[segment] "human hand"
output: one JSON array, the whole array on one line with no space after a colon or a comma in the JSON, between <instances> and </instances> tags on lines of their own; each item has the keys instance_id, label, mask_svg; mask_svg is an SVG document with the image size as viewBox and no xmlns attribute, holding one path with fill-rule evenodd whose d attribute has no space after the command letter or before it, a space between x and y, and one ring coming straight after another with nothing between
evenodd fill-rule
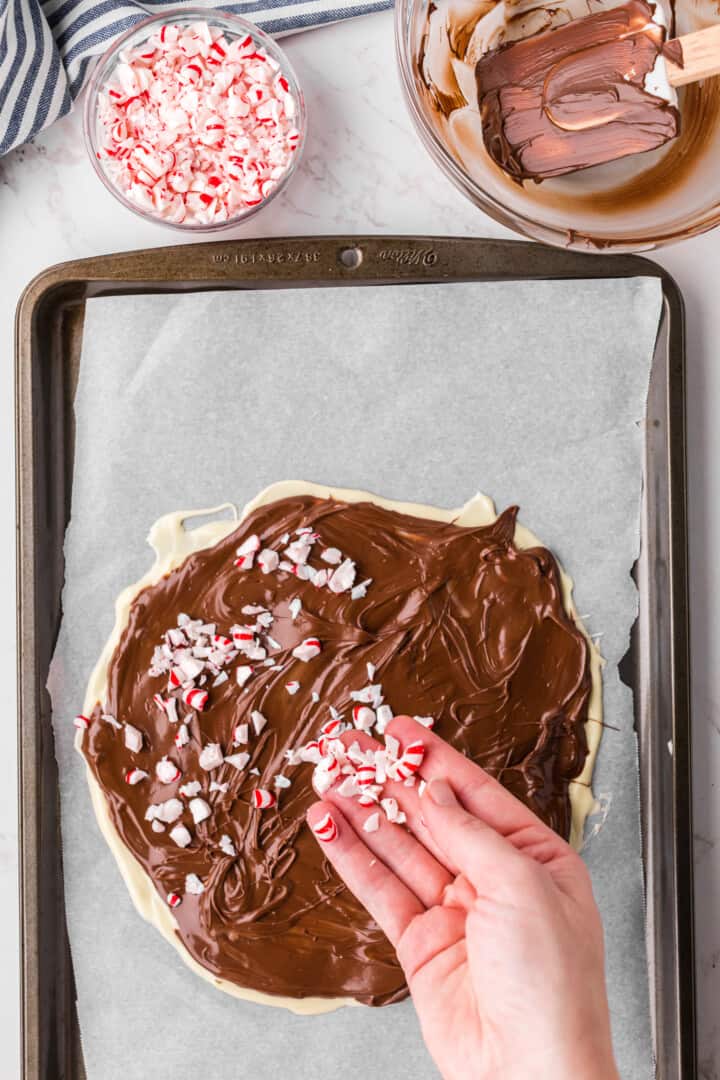
<instances>
[{"instance_id":1,"label":"human hand","mask_svg":"<svg viewBox=\"0 0 720 1080\"><path fill-rule=\"evenodd\" d=\"M487 773L408 717L397 717L387 729L404 746L419 738L426 745L421 774L428 783L422 795L398 782L386 784L386 795L395 797L407 816L407 830L383 819L376 833L361 830L369 810L331 790L307 812L311 827L330 813L337 827L337 837L321 845L338 873L386 933L404 970L429 1051L446 1080L616 1080L604 976L603 932L587 869L575 851ZM353 731L343 735L344 742L377 747L373 739Z\"/></svg>"}]
</instances>

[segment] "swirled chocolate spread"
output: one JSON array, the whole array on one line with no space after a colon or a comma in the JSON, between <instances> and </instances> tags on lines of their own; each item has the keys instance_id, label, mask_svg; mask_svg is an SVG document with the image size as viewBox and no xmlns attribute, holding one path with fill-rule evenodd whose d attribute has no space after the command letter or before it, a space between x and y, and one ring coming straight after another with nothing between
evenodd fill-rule
<instances>
[{"instance_id":1,"label":"swirled chocolate spread","mask_svg":"<svg viewBox=\"0 0 720 1080\"><path fill-rule=\"evenodd\" d=\"M487 769L564 837L570 829L569 782L581 772L587 753L584 725L591 682L587 641L564 610L558 565L545 548L519 550L513 541L517 508L509 508L490 526L466 527L409 516L372 505L297 496L260 507L218 545L198 552L134 599L125 630L109 665L106 700L83 722L82 751L105 797L116 831L171 909L184 947L208 971L239 986L286 997L347 997L376 1006L406 997L404 976L386 936L334 873L305 823L305 811L316 798L311 782L340 780L345 794L401 823L394 800L382 799L386 774L397 789L418 779L423 746L387 748L375 756L369 775L361 779L362 754L343 756L342 731L357 728L380 738L392 714L409 713Z\"/></svg>"},{"instance_id":2,"label":"swirled chocolate spread","mask_svg":"<svg viewBox=\"0 0 720 1080\"><path fill-rule=\"evenodd\" d=\"M485 147L495 162L514 179L540 181L660 147L679 133L680 116L674 93L665 78L663 52L666 34L665 27L653 19L655 8L644 0L630 0L624 5L586 17L490 52L478 61L475 71Z\"/></svg>"}]
</instances>

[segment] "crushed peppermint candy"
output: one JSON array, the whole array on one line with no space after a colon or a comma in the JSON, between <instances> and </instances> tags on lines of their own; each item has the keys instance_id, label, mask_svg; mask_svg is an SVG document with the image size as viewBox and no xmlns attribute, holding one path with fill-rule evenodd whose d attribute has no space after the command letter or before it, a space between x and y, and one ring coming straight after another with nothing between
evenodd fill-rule
<instances>
[{"instance_id":1,"label":"crushed peppermint candy","mask_svg":"<svg viewBox=\"0 0 720 1080\"><path fill-rule=\"evenodd\" d=\"M365 820L362 827L365 832L370 833L377 831L380 826L380 814L377 812L372 812Z\"/></svg>"},{"instance_id":2,"label":"crushed peppermint candy","mask_svg":"<svg viewBox=\"0 0 720 1080\"><path fill-rule=\"evenodd\" d=\"M223 852L225 854L230 857L237 857L237 852L231 838L228 834L223 834L219 840L218 845Z\"/></svg>"},{"instance_id":3,"label":"crushed peppermint candy","mask_svg":"<svg viewBox=\"0 0 720 1080\"><path fill-rule=\"evenodd\" d=\"M167 894L166 900L170 908L177 908L182 902L182 897L178 893L172 892Z\"/></svg>"},{"instance_id":4,"label":"crushed peppermint candy","mask_svg":"<svg viewBox=\"0 0 720 1080\"><path fill-rule=\"evenodd\" d=\"M257 788L252 792L253 804L257 809L266 809L275 806L277 802L276 796L271 792L265 789Z\"/></svg>"},{"instance_id":5,"label":"crushed peppermint candy","mask_svg":"<svg viewBox=\"0 0 720 1080\"><path fill-rule=\"evenodd\" d=\"M145 820L150 821L158 821L167 824L171 824L181 816L184 811L184 806L181 800L175 797L158 804L150 804L145 813Z\"/></svg>"},{"instance_id":6,"label":"crushed peppermint candy","mask_svg":"<svg viewBox=\"0 0 720 1080\"><path fill-rule=\"evenodd\" d=\"M208 772L222 765L224 759L221 747L218 743L208 743L201 752L198 759L200 767Z\"/></svg>"},{"instance_id":7,"label":"crushed peppermint candy","mask_svg":"<svg viewBox=\"0 0 720 1080\"><path fill-rule=\"evenodd\" d=\"M167 757L163 757L155 766L155 772L157 779L166 784L174 783L181 778L181 771L174 762L170 761Z\"/></svg>"},{"instance_id":8,"label":"crushed peppermint candy","mask_svg":"<svg viewBox=\"0 0 720 1080\"><path fill-rule=\"evenodd\" d=\"M224 760L238 771L241 771L245 769L250 759L250 754L246 752L242 752L226 756Z\"/></svg>"},{"instance_id":9,"label":"crushed peppermint candy","mask_svg":"<svg viewBox=\"0 0 720 1080\"><path fill-rule=\"evenodd\" d=\"M201 798L197 797L190 800L189 809L195 823L198 824L210 817L212 812L208 803Z\"/></svg>"},{"instance_id":10,"label":"crushed peppermint candy","mask_svg":"<svg viewBox=\"0 0 720 1080\"><path fill-rule=\"evenodd\" d=\"M259 736L267 723L267 719L263 714L256 710L251 712L251 720L255 734Z\"/></svg>"},{"instance_id":11,"label":"crushed peppermint candy","mask_svg":"<svg viewBox=\"0 0 720 1080\"><path fill-rule=\"evenodd\" d=\"M198 781L190 781L180 786L179 792L183 797L191 798L199 794L202 789L202 784Z\"/></svg>"},{"instance_id":12,"label":"crushed peppermint candy","mask_svg":"<svg viewBox=\"0 0 720 1080\"><path fill-rule=\"evenodd\" d=\"M216 791L222 794L226 794L229 789L229 782L221 783L217 781L212 780L209 787L209 790L211 793Z\"/></svg>"},{"instance_id":13,"label":"crushed peppermint candy","mask_svg":"<svg viewBox=\"0 0 720 1080\"><path fill-rule=\"evenodd\" d=\"M300 684L297 680L292 680L285 683L285 688L288 694L292 696L296 694L300 689Z\"/></svg>"},{"instance_id":14,"label":"crushed peppermint candy","mask_svg":"<svg viewBox=\"0 0 720 1080\"><path fill-rule=\"evenodd\" d=\"M288 606L292 621L294 622L297 618L299 614L302 609L302 604L300 598L294 597L290 602Z\"/></svg>"},{"instance_id":15,"label":"crushed peppermint candy","mask_svg":"<svg viewBox=\"0 0 720 1080\"><path fill-rule=\"evenodd\" d=\"M292 655L297 659L304 662L308 662L318 656L322 650L322 645L318 638L308 638L292 650Z\"/></svg>"},{"instance_id":16,"label":"crushed peppermint candy","mask_svg":"<svg viewBox=\"0 0 720 1080\"><path fill-rule=\"evenodd\" d=\"M185 888L186 892L192 895L201 895L205 889L204 885L200 878L194 873L189 873L185 879Z\"/></svg>"},{"instance_id":17,"label":"crushed peppermint candy","mask_svg":"<svg viewBox=\"0 0 720 1080\"><path fill-rule=\"evenodd\" d=\"M149 774L144 770L137 768L132 768L127 770L124 777L126 783L131 786L134 786L147 778Z\"/></svg>"},{"instance_id":18,"label":"crushed peppermint candy","mask_svg":"<svg viewBox=\"0 0 720 1080\"><path fill-rule=\"evenodd\" d=\"M257 30L233 38L203 20L187 25L165 24L144 41L126 50L98 95L99 163L108 178L126 198L144 211L171 224L213 225L241 218L270 196L292 165L302 138L299 123L299 105L289 79Z\"/></svg>"},{"instance_id":19,"label":"crushed peppermint candy","mask_svg":"<svg viewBox=\"0 0 720 1080\"><path fill-rule=\"evenodd\" d=\"M281 774L279 774L274 777L274 786L278 789L286 789L290 787L291 783L290 779Z\"/></svg>"},{"instance_id":20,"label":"crushed peppermint candy","mask_svg":"<svg viewBox=\"0 0 720 1080\"><path fill-rule=\"evenodd\" d=\"M133 753L137 753L141 751L143 743L143 737L141 732L131 724L126 723L124 733L124 741L126 748Z\"/></svg>"},{"instance_id":21,"label":"crushed peppermint candy","mask_svg":"<svg viewBox=\"0 0 720 1080\"><path fill-rule=\"evenodd\" d=\"M337 838L338 833L337 826L329 811L323 817L313 824L312 828L316 836L323 842L330 842Z\"/></svg>"},{"instance_id":22,"label":"crushed peppermint candy","mask_svg":"<svg viewBox=\"0 0 720 1080\"><path fill-rule=\"evenodd\" d=\"M174 826L170 833L170 837L178 847L183 848L187 847L192 841L192 837L188 829L183 824L179 824Z\"/></svg>"}]
</instances>

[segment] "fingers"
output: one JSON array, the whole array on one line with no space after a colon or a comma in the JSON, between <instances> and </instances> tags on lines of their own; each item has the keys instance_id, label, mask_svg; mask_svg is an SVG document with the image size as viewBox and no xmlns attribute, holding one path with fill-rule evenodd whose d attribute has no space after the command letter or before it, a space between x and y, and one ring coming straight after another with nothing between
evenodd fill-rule
<instances>
[{"instance_id":1,"label":"fingers","mask_svg":"<svg viewBox=\"0 0 720 1080\"><path fill-rule=\"evenodd\" d=\"M479 766L470 761L435 734L419 725L411 717L396 717L388 727L388 732L400 741L402 746L420 738L426 747L421 769L422 776L426 781L449 777L454 792L464 808L522 849L535 848L526 852L539 861L546 862L558 855L564 855L569 849L565 841L546 825L528 808Z\"/></svg>"},{"instance_id":2,"label":"fingers","mask_svg":"<svg viewBox=\"0 0 720 1080\"><path fill-rule=\"evenodd\" d=\"M352 892L382 928L392 945L396 947L402 935L415 917L426 910L418 898L378 856L374 855L360 838L338 807L331 802L320 801L308 809L307 819L311 829L327 857Z\"/></svg>"},{"instance_id":3,"label":"fingers","mask_svg":"<svg viewBox=\"0 0 720 1080\"><path fill-rule=\"evenodd\" d=\"M367 847L381 859L384 863L420 900L424 906L429 907L441 902L444 892L452 884L453 876L437 859L403 827L389 822L380 807L362 807L356 799L340 797L335 788L331 788L325 796L325 801L337 806ZM369 819L372 825L377 818L377 830L366 832L363 827Z\"/></svg>"},{"instance_id":4,"label":"fingers","mask_svg":"<svg viewBox=\"0 0 720 1080\"><path fill-rule=\"evenodd\" d=\"M452 864L480 895L516 892L519 880L534 865L494 828L467 811L458 800L450 784L444 779L437 778L430 781L422 797L424 816L431 835L443 848Z\"/></svg>"}]
</instances>

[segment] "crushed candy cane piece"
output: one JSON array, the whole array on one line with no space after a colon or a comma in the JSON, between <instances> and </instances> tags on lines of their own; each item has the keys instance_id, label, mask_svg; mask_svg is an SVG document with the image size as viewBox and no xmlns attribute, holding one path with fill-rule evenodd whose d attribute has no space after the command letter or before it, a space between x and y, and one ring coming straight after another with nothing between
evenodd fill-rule
<instances>
[{"instance_id":1,"label":"crushed candy cane piece","mask_svg":"<svg viewBox=\"0 0 720 1080\"><path fill-rule=\"evenodd\" d=\"M240 753L229 755L225 757L224 761L232 766L237 770L241 771L245 769L250 759L250 754L246 752L240 752Z\"/></svg>"},{"instance_id":2,"label":"crushed candy cane piece","mask_svg":"<svg viewBox=\"0 0 720 1080\"><path fill-rule=\"evenodd\" d=\"M167 757L163 757L155 766L155 772L156 776L162 783L167 784L176 782L182 775L181 771L174 762L170 761Z\"/></svg>"},{"instance_id":3,"label":"crushed candy cane piece","mask_svg":"<svg viewBox=\"0 0 720 1080\"><path fill-rule=\"evenodd\" d=\"M190 739L188 728L186 724L182 723L178 729L174 737L174 741L176 746L181 749L182 748L189 743Z\"/></svg>"},{"instance_id":4,"label":"crushed candy cane piece","mask_svg":"<svg viewBox=\"0 0 720 1080\"><path fill-rule=\"evenodd\" d=\"M169 824L175 821L181 816L184 811L184 807L182 801L177 798L171 798L159 804L151 804L147 809L145 815L145 820L151 821L156 820Z\"/></svg>"},{"instance_id":5,"label":"crushed candy cane piece","mask_svg":"<svg viewBox=\"0 0 720 1080\"><path fill-rule=\"evenodd\" d=\"M253 668L248 665L241 665L236 670L236 679L239 686L243 688L253 673Z\"/></svg>"},{"instance_id":6,"label":"crushed candy cane piece","mask_svg":"<svg viewBox=\"0 0 720 1080\"><path fill-rule=\"evenodd\" d=\"M341 563L342 559L342 554L340 550L333 547L331 547L324 550L321 554L321 559L331 565L337 565Z\"/></svg>"},{"instance_id":7,"label":"crushed candy cane piece","mask_svg":"<svg viewBox=\"0 0 720 1080\"><path fill-rule=\"evenodd\" d=\"M338 830L335 822L329 811L323 817L313 824L312 828L314 833L321 841L326 843L335 840L338 834Z\"/></svg>"},{"instance_id":8,"label":"crushed candy cane piece","mask_svg":"<svg viewBox=\"0 0 720 1080\"><path fill-rule=\"evenodd\" d=\"M301 540L297 540L290 544L284 552L287 559L298 566L307 563L311 550L311 544Z\"/></svg>"},{"instance_id":9,"label":"crushed candy cane piece","mask_svg":"<svg viewBox=\"0 0 720 1080\"><path fill-rule=\"evenodd\" d=\"M263 714L256 710L251 712L251 720L255 734L259 736L263 730L267 723L267 719Z\"/></svg>"},{"instance_id":10,"label":"crushed candy cane piece","mask_svg":"<svg viewBox=\"0 0 720 1080\"><path fill-rule=\"evenodd\" d=\"M345 559L332 574L328 582L328 587L332 593L339 594L351 589L354 583L356 575L356 570L355 563L349 559Z\"/></svg>"},{"instance_id":11,"label":"crushed candy cane piece","mask_svg":"<svg viewBox=\"0 0 720 1080\"><path fill-rule=\"evenodd\" d=\"M285 684L285 688L288 693L292 696L298 692L300 688L300 683L295 680L291 680Z\"/></svg>"},{"instance_id":12,"label":"crushed candy cane piece","mask_svg":"<svg viewBox=\"0 0 720 1080\"><path fill-rule=\"evenodd\" d=\"M127 749L134 753L140 752L142 748L143 740L142 734L137 728L126 722L124 733L124 742Z\"/></svg>"},{"instance_id":13,"label":"crushed candy cane piece","mask_svg":"<svg viewBox=\"0 0 720 1080\"><path fill-rule=\"evenodd\" d=\"M435 722L434 717L430 716L414 716L413 718L417 723L426 728L430 729L434 726Z\"/></svg>"},{"instance_id":14,"label":"crushed candy cane piece","mask_svg":"<svg viewBox=\"0 0 720 1080\"><path fill-rule=\"evenodd\" d=\"M263 549L258 556L258 564L261 570L264 574L268 574L276 570L279 564L279 556L276 551L269 549Z\"/></svg>"},{"instance_id":15,"label":"crushed candy cane piece","mask_svg":"<svg viewBox=\"0 0 720 1080\"><path fill-rule=\"evenodd\" d=\"M322 648L321 642L316 638L307 638L302 643L292 650L292 655L303 662L307 662L321 654Z\"/></svg>"},{"instance_id":16,"label":"crushed candy cane piece","mask_svg":"<svg viewBox=\"0 0 720 1080\"><path fill-rule=\"evenodd\" d=\"M313 691L311 697L312 702L317 704L320 700L320 696L318 692L317 691Z\"/></svg>"},{"instance_id":17,"label":"crushed candy cane piece","mask_svg":"<svg viewBox=\"0 0 720 1080\"><path fill-rule=\"evenodd\" d=\"M168 893L166 898L168 906L171 908L176 908L182 903L182 899L179 894L174 892Z\"/></svg>"},{"instance_id":18,"label":"crushed candy cane piece","mask_svg":"<svg viewBox=\"0 0 720 1080\"><path fill-rule=\"evenodd\" d=\"M237 557L242 557L248 554L253 554L260 550L261 545L259 537L253 533L237 548L236 553Z\"/></svg>"},{"instance_id":19,"label":"crushed candy cane piece","mask_svg":"<svg viewBox=\"0 0 720 1080\"><path fill-rule=\"evenodd\" d=\"M195 873L189 873L185 879L185 888L186 892L192 895L200 895L206 890L202 881Z\"/></svg>"},{"instance_id":20,"label":"crushed candy cane piece","mask_svg":"<svg viewBox=\"0 0 720 1080\"><path fill-rule=\"evenodd\" d=\"M385 732L387 726L393 718L393 713L391 707L386 704L381 704L376 711L376 729L377 733L383 735Z\"/></svg>"},{"instance_id":21,"label":"crushed candy cane piece","mask_svg":"<svg viewBox=\"0 0 720 1080\"><path fill-rule=\"evenodd\" d=\"M374 664L370 662L367 662L366 667L368 679L371 684L376 672L376 668Z\"/></svg>"},{"instance_id":22,"label":"crushed candy cane piece","mask_svg":"<svg viewBox=\"0 0 720 1080\"><path fill-rule=\"evenodd\" d=\"M151 828L153 832L158 833L162 833L166 831L166 826L158 819L153 819L151 823Z\"/></svg>"},{"instance_id":23,"label":"crushed candy cane piece","mask_svg":"<svg viewBox=\"0 0 720 1080\"><path fill-rule=\"evenodd\" d=\"M279 774L274 777L274 786L278 789L288 789L291 785L291 780L281 774Z\"/></svg>"},{"instance_id":24,"label":"crushed candy cane piece","mask_svg":"<svg viewBox=\"0 0 720 1080\"><path fill-rule=\"evenodd\" d=\"M302 609L302 604L300 598L294 597L290 602L288 606L292 621L296 620L299 614Z\"/></svg>"},{"instance_id":25,"label":"crushed candy cane piece","mask_svg":"<svg viewBox=\"0 0 720 1080\"><path fill-rule=\"evenodd\" d=\"M203 711L209 699L209 693L205 690L192 687L183 691L182 697L185 704L191 708L198 711Z\"/></svg>"},{"instance_id":26,"label":"crushed candy cane piece","mask_svg":"<svg viewBox=\"0 0 720 1080\"><path fill-rule=\"evenodd\" d=\"M367 594L368 587L372 583L372 579L367 579L359 584L354 586L351 590L351 600L363 599Z\"/></svg>"},{"instance_id":27,"label":"crushed candy cane piece","mask_svg":"<svg viewBox=\"0 0 720 1080\"><path fill-rule=\"evenodd\" d=\"M220 745L216 743L208 743L203 749L199 756L199 765L206 771L210 771L222 765L224 759Z\"/></svg>"},{"instance_id":28,"label":"crushed candy cane piece","mask_svg":"<svg viewBox=\"0 0 720 1080\"><path fill-rule=\"evenodd\" d=\"M380 799L380 804L385 812L387 819L391 822L395 822L397 819L400 812L397 800L391 797Z\"/></svg>"},{"instance_id":29,"label":"crushed candy cane piece","mask_svg":"<svg viewBox=\"0 0 720 1080\"><path fill-rule=\"evenodd\" d=\"M149 774L143 770L138 768L130 768L125 774L124 778L126 783L131 786L135 786L142 781L147 778Z\"/></svg>"},{"instance_id":30,"label":"crushed candy cane piece","mask_svg":"<svg viewBox=\"0 0 720 1080\"><path fill-rule=\"evenodd\" d=\"M170 833L170 837L178 847L183 848L187 847L192 841L192 836L188 829L182 823L174 826Z\"/></svg>"},{"instance_id":31,"label":"crushed candy cane piece","mask_svg":"<svg viewBox=\"0 0 720 1080\"><path fill-rule=\"evenodd\" d=\"M180 794L186 797L191 798L199 794L202 789L202 784L198 781L190 781L180 786L179 791Z\"/></svg>"},{"instance_id":32,"label":"crushed candy cane piece","mask_svg":"<svg viewBox=\"0 0 720 1080\"><path fill-rule=\"evenodd\" d=\"M237 857L237 852L231 838L228 834L223 834L219 841L219 846L223 852L225 854L230 857Z\"/></svg>"},{"instance_id":33,"label":"crushed candy cane piece","mask_svg":"<svg viewBox=\"0 0 720 1080\"><path fill-rule=\"evenodd\" d=\"M210 817L212 812L210 807L206 801L201 798L197 797L192 799L189 804L189 809L195 823L198 824Z\"/></svg>"},{"instance_id":34,"label":"crushed candy cane piece","mask_svg":"<svg viewBox=\"0 0 720 1080\"><path fill-rule=\"evenodd\" d=\"M266 809L275 806L277 801L275 795L271 792L265 789L257 788L252 792L253 803L256 809Z\"/></svg>"},{"instance_id":35,"label":"crushed candy cane piece","mask_svg":"<svg viewBox=\"0 0 720 1080\"><path fill-rule=\"evenodd\" d=\"M212 780L209 787L209 792L218 792L222 794L226 794L229 789L229 782L221 783L215 780Z\"/></svg>"},{"instance_id":36,"label":"crushed candy cane piece","mask_svg":"<svg viewBox=\"0 0 720 1080\"><path fill-rule=\"evenodd\" d=\"M237 725L236 726L233 733L233 741L234 745L240 745L247 744L249 740L249 723L244 722Z\"/></svg>"},{"instance_id":37,"label":"crushed candy cane piece","mask_svg":"<svg viewBox=\"0 0 720 1080\"><path fill-rule=\"evenodd\" d=\"M363 823L362 827L365 832L370 833L377 831L380 826L380 815L378 812L374 812L367 817Z\"/></svg>"},{"instance_id":38,"label":"crushed candy cane piece","mask_svg":"<svg viewBox=\"0 0 720 1080\"><path fill-rule=\"evenodd\" d=\"M353 722L356 729L369 733L371 732L376 720L376 716L374 711L366 705L355 705L352 710Z\"/></svg>"}]
</instances>

